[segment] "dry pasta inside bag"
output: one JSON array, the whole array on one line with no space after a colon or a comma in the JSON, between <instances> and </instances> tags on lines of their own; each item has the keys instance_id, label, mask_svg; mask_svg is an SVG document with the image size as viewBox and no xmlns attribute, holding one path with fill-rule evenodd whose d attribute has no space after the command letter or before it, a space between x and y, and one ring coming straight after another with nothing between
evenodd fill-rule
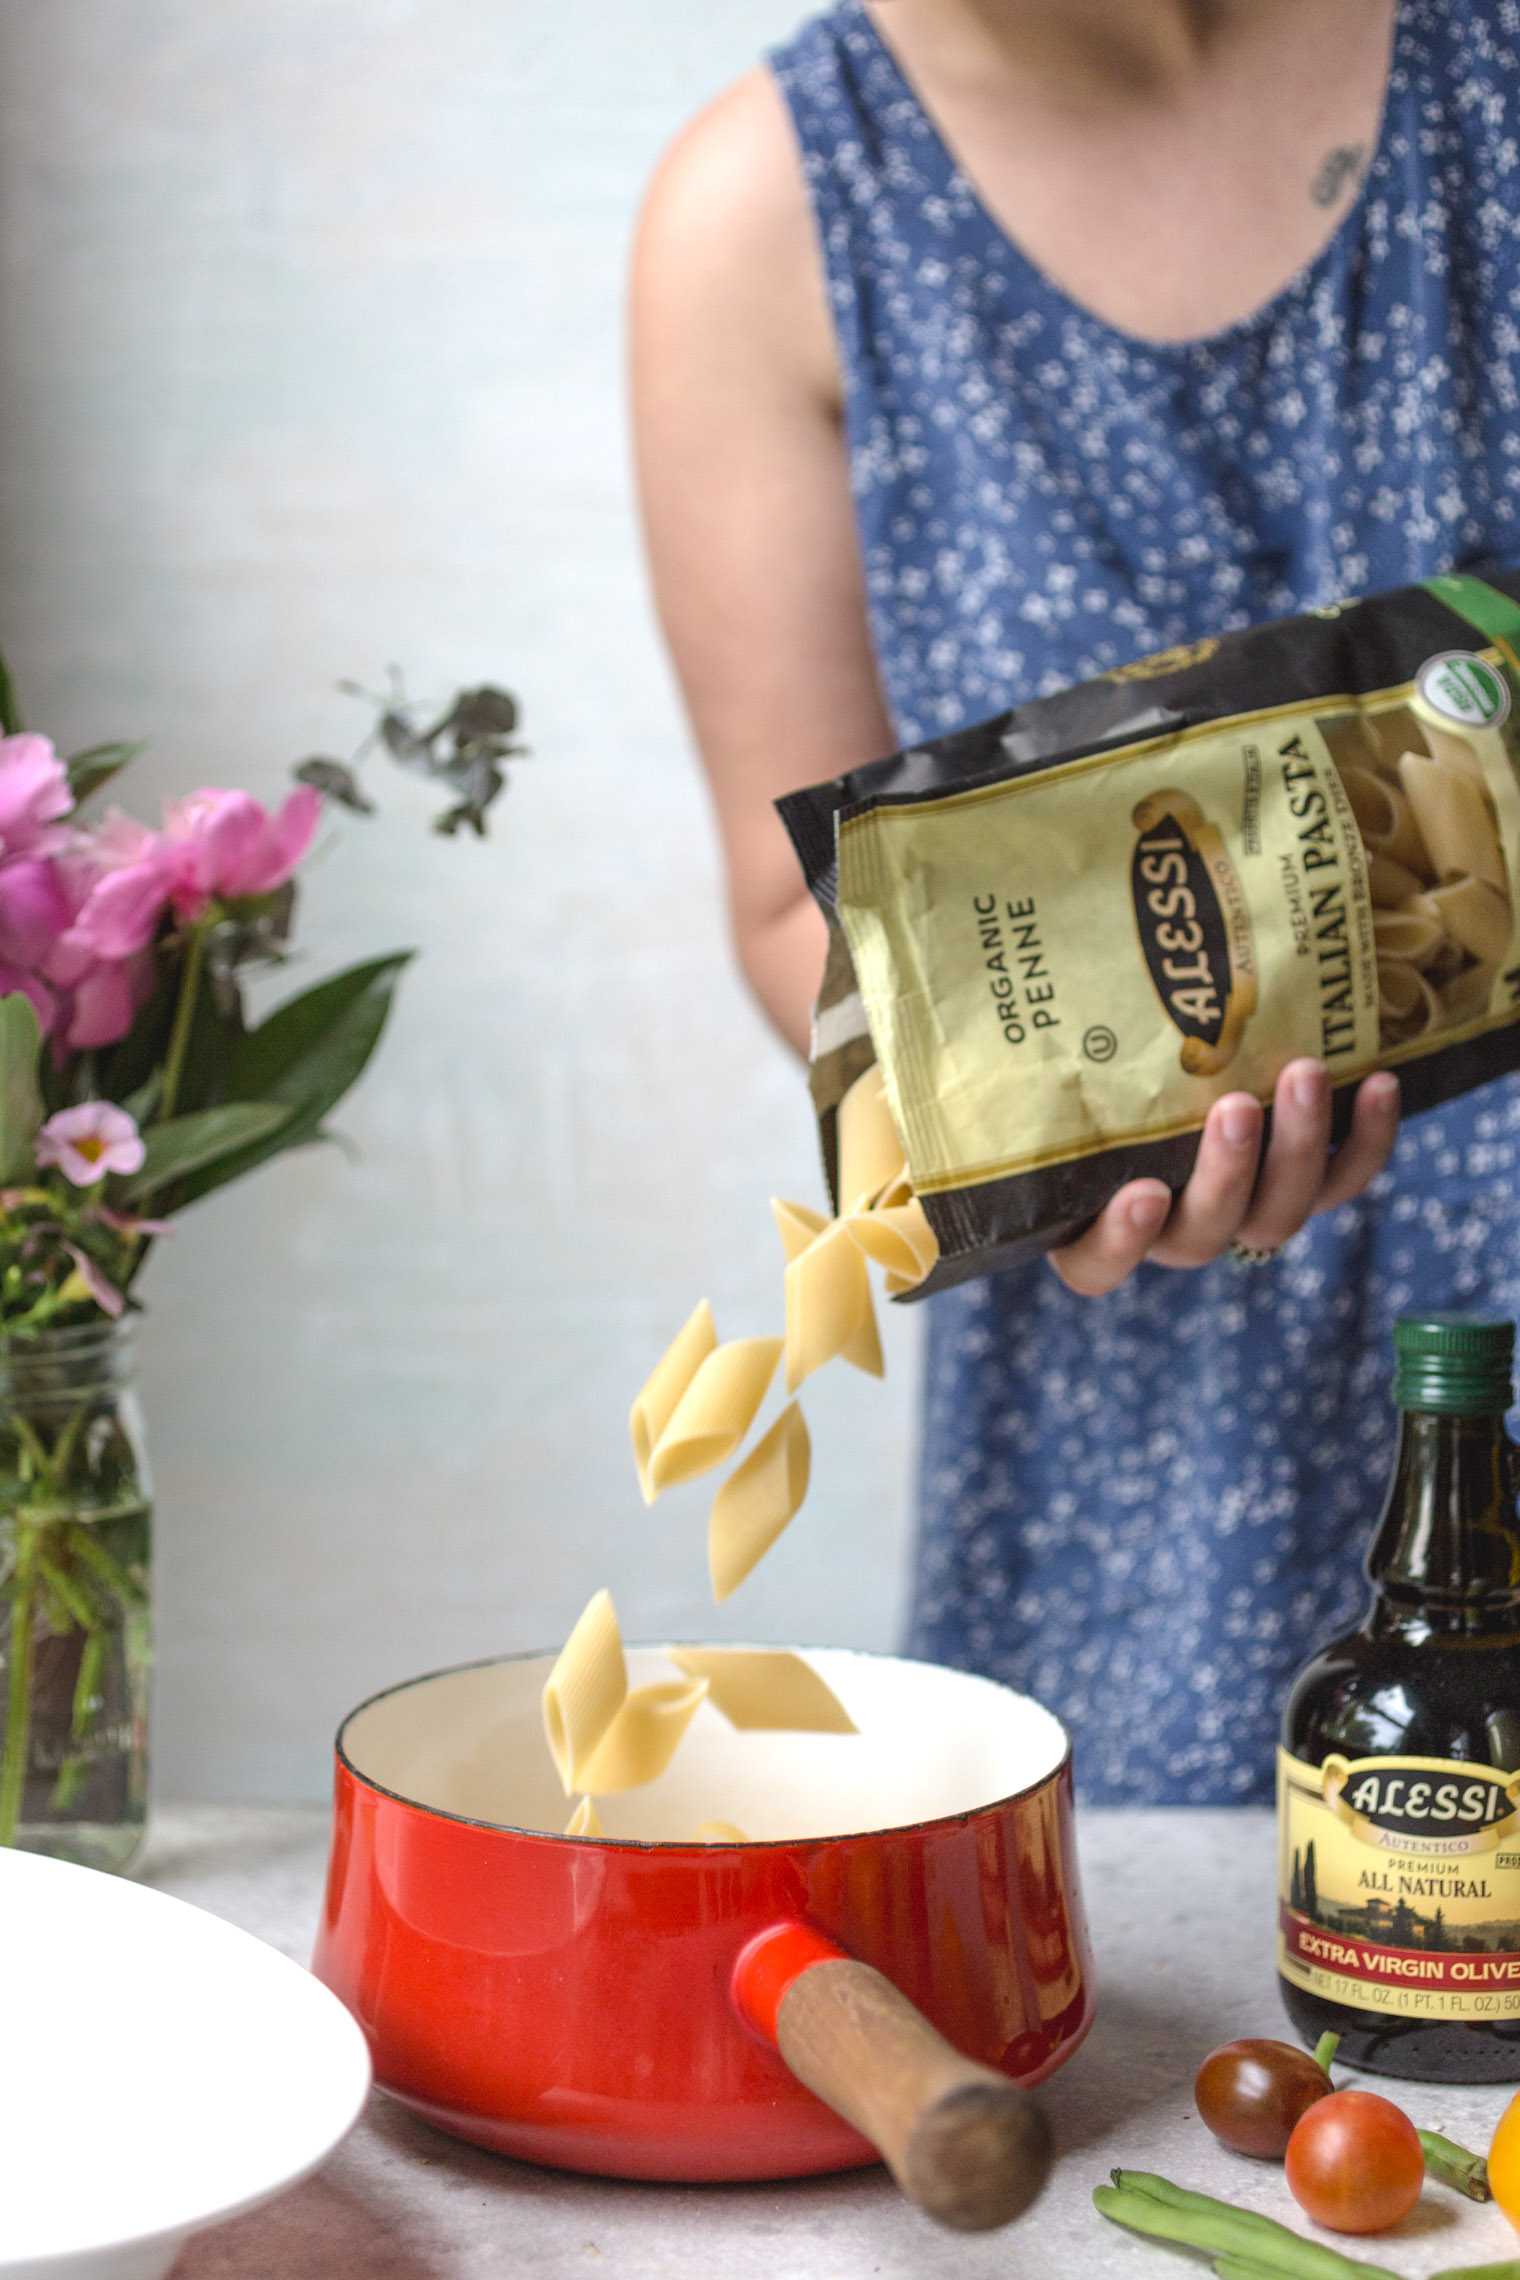
<instances>
[{"instance_id":1,"label":"dry pasta inside bag","mask_svg":"<svg viewBox=\"0 0 1520 2280\"><path fill-rule=\"evenodd\" d=\"M1323 1058L1333 1075L1336 1137L1346 1132L1356 1084L1375 1067L1396 1069L1409 1115L1520 1067L1520 572L1436 576L1415 587L1162 653L786 798L778 806L831 931L828 963L814 1018L811 1088L837 1211L874 1205L873 1256L888 1243L893 1211L911 1208L928 1272L887 1282L890 1293L912 1298L1071 1239L1126 1180L1153 1175L1181 1188L1213 1100L1242 1089L1269 1103L1282 1068L1299 1055ZM879 1098L907 1160L894 1172L872 1111Z\"/></svg>"}]
</instances>

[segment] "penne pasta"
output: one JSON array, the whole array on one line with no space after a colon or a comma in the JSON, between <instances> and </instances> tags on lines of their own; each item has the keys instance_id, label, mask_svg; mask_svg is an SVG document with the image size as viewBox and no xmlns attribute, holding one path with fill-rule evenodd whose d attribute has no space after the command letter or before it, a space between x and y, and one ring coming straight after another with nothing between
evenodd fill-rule
<instances>
[{"instance_id":1,"label":"penne pasta","mask_svg":"<svg viewBox=\"0 0 1520 2280\"><path fill-rule=\"evenodd\" d=\"M789 1650L729 1648L671 1648L670 1659L689 1676L706 1679L712 1705L738 1730L804 1731L853 1733L859 1730L835 1694L805 1658Z\"/></svg>"},{"instance_id":2,"label":"penne pasta","mask_svg":"<svg viewBox=\"0 0 1520 2280\"><path fill-rule=\"evenodd\" d=\"M720 1346L702 1361L655 1446L647 1467L650 1490L656 1495L671 1486L693 1479L723 1462L739 1447L761 1404L781 1354L784 1340L775 1337L738 1340Z\"/></svg>"},{"instance_id":3,"label":"penne pasta","mask_svg":"<svg viewBox=\"0 0 1520 2280\"><path fill-rule=\"evenodd\" d=\"M1475 1019L1490 1011L1490 1000L1497 971L1496 965L1480 963L1467 968L1442 986L1439 996L1443 1019L1453 1025Z\"/></svg>"},{"instance_id":4,"label":"penne pasta","mask_svg":"<svg viewBox=\"0 0 1520 2280\"><path fill-rule=\"evenodd\" d=\"M1444 882L1470 875L1484 881L1507 894L1507 878L1497 829L1484 792L1473 780L1421 755L1406 753L1400 763L1401 783L1436 872Z\"/></svg>"},{"instance_id":5,"label":"penne pasta","mask_svg":"<svg viewBox=\"0 0 1520 2280\"><path fill-rule=\"evenodd\" d=\"M1440 1019L1440 1005L1429 985L1415 967L1396 959L1378 958L1380 1028L1384 1043L1404 1043L1425 1033Z\"/></svg>"},{"instance_id":6,"label":"penne pasta","mask_svg":"<svg viewBox=\"0 0 1520 2280\"><path fill-rule=\"evenodd\" d=\"M574 1626L543 1690L542 1707L549 1748L567 1795L588 1786L580 1776L618 1714L627 1695L627 1677L619 1627L610 1593L603 1589L593 1597Z\"/></svg>"},{"instance_id":7,"label":"penne pasta","mask_svg":"<svg viewBox=\"0 0 1520 2280\"><path fill-rule=\"evenodd\" d=\"M664 1772L707 1690L705 1680L688 1680L653 1684L631 1691L583 1770L583 1787L598 1794L610 1794L647 1784Z\"/></svg>"},{"instance_id":8,"label":"penne pasta","mask_svg":"<svg viewBox=\"0 0 1520 2280\"><path fill-rule=\"evenodd\" d=\"M874 1062L846 1091L837 1110L838 1190L841 1215L868 1208L885 1187L898 1179L905 1170L905 1153L892 1119L880 1064Z\"/></svg>"},{"instance_id":9,"label":"penne pasta","mask_svg":"<svg viewBox=\"0 0 1520 2280\"><path fill-rule=\"evenodd\" d=\"M792 1403L718 1491L712 1507L709 1526L709 1567L714 1598L721 1602L731 1595L788 1525L806 1497L810 1466L810 1446L805 1422L796 1403Z\"/></svg>"},{"instance_id":10,"label":"penne pasta","mask_svg":"<svg viewBox=\"0 0 1520 2280\"><path fill-rule=\"evenodd\" d=\"M917 1198L904 1205L855 1215L847 1223L852 1240L872 1260L898 1279L903 1288L912 1287L924 1278L938 1258L938 1242Z\"/></svg>"},{"instance_id":11,"label":"penne pasta","mask_svg":"<svg viewBox=\"0 0 1520 2280\"><path fill-rule=\"evenodd\" d=\"M791 1394L818 1368L846 1350L861 1330L872 1306L864 1255L851 1237L847 1222L835 1220L789 1263L785 1271L786 1361L786 1391Z\"/></svg>"},{"instance_id":12,"label":"penne pasta","mask_svg":"<svg viewBox=\"0 0 1520 2280\"><path fill-rule=\"evenodd\" d=\"M630 1412L630 1429L641 1492L646 1504L653 1503L655 1492L648 1475L653 1451L702 1362L715 1350L718 1340L710 1306L705 1299L695 1309L642 1388Z\"/></svg>"},{"instance_id":13,"label":"penne pasta","mask_svg":"<svg viewBox=\"0 0 1520 2280\"><path fill-rule=\"evenodd\" d=\"M1438 764L1468 778L1486 792L1486 782L1481 761L1472 743L1456 729L1438 722L1422 704L1418 711L1423 737L1433 760Z\"/></svg>"},{"instance_id":14,"label":"penne pasta","mask_svg":"<svg viewBox=\"0 0 1520 2280\"><path fill-rule=\"evenodd\" d=\"M1375 908L1398 909L1423 890L1423 882L1420 877L1389 855L1368 851L1369 892Z\"/></svg>"},{"instance_id":15,"label":"penne pasta","mask_svg":"<svg viewBox=\"0 0 1520 2280\"><path fill-rule=\"evenodd\" d=\"M772 1198L771 1207L787 1263L799 1256L830 1223L827 1216L804 1205Z\"/></svg>"},{"instance_id":16,"label":"penne pasta","mask_svg":"<svg viewBox=\"0 0 1520 2280\"><path fill-rule=\"evenodd\" d=\"M1414 906L1422 898L1414 898L1405 910L1388 912L1376 909L1372 916L1377 957L1403 960L1417 967L1425 967L1436 957L1447 943L1447 933L1439 913Z\"/></svg>"},{"instance_id":17,"label":"penne pasta","mask_svg":"<svg viewBox=\"0 0 1520 2280\"><path fill-rule=\"evenodd\" d=\"M1359 832L1369 849L1383 850L1389 847L1398 827L1398 815L1395 792L1389 785L1365 769L1354 767L1341 769L1342 779Z\"/></svg>"},{"instance_id":18,"label":"penne pasta","mask_svg":"<svg viewBox=\"0 0 1520 2280\"><path fill-rule=\"evenodd\" d=\"M1424 893L1417 907L1430 913L1457 944L1480 961L1497 963L1507 954L1513 931L1513 912L1508 896L1484 880L1470 876L1447 882Z\"/></svg>"}]
</instances>

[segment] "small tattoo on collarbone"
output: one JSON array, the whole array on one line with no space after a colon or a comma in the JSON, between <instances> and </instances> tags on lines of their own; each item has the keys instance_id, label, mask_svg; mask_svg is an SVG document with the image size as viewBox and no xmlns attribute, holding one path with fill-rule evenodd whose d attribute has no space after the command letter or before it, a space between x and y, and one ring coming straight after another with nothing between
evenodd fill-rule
<instances>
[{"instance_id":1,"label":"small tattoo on collarbone","mask_svg":"<svg viewBox=\"0 0 1520 2280\"><path fill-rule=\"evenodd\" d=\"M1327 154L1311 186L1310 196L1318 207L1328 208L1335 204L1348 186L1360 173L1366 153L1364 145L1338 146Z\"/></svg>"}]
</instances>

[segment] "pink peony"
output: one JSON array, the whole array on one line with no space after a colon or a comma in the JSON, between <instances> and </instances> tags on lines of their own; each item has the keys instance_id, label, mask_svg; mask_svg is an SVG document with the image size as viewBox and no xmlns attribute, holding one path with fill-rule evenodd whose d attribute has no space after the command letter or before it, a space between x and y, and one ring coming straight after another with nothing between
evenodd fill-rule
<instances>
[{"instance_id":1,"label":"pink peony","mask_svg":"<svg viewBox=\"0 0 1520 2280\"><path fill-rule=\"evenodd\" d=\"M273 816L245 791L204 789L165 809L164 836L171 846L188 854L172 894L181 919L197 918L212 898L230 900L269 893L288 878L308 848L321 814L320 794L304 784L291 792Z\"/></svg>"},{"instance_id":2,"label":"pink peony","mask_svg":"<svg viewBox=\"0 0 1520 2280\"><path fill-rule=\"evenodd\" d=\"M62 843L63 834L53 827L74 807L65 769L49 739L29 732L0 738L0 853L7 858L34 852L49 852Z\"/></svg>"},{"instance_id":3,"label":"pink peony","mask_svg":"<svg viewBox=\"0 0 1520 2280\"><path fill-rule=\"evenodd\" d=\"M129 1174L141 1168L146 1150L133 1117L125 1110L107 1101L91 1100L56 1113L43 1124L37 1136L36 1154L39 1165L57 1166L75 1186L91 1186L110 1172Z\"/></svg>"}]
</instances>

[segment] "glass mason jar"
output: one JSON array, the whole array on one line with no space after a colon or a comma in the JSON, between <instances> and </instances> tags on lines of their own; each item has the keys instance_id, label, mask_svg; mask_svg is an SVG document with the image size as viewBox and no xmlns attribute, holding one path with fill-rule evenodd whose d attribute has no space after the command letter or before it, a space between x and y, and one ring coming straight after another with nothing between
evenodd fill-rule
<instances>
[{"instance_id":1,"label":"glass mason jar","mask_svg":"<svg viewBox=\"0 0 1520 2280\"><path fill-rule=\"evenodd\" d=\"M124 1869L139 1844L146 1816L146 1738L150 1637L148 1591L151 1491L134 1380L133 1324L127 1318L0 1342L0 1843L111 1871Z\"/></svg>"}]
</instances>

